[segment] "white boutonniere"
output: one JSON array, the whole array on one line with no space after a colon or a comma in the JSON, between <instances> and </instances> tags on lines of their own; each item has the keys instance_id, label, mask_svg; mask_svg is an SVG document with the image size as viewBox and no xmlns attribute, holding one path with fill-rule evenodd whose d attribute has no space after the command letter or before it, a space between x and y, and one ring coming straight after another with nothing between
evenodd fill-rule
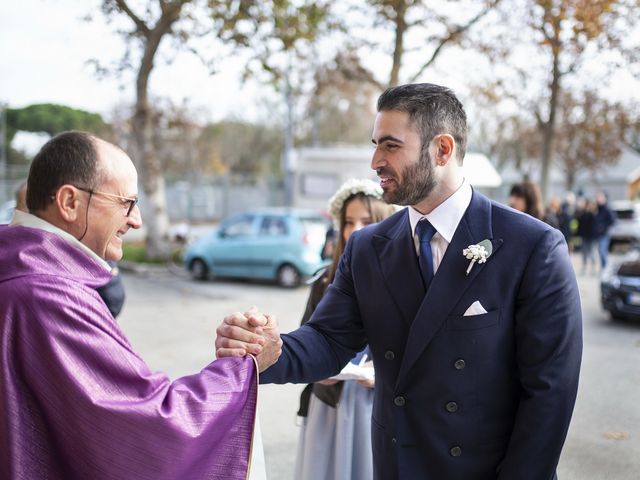
<instances>
[{"instance_id":1,"label":"white boutonniere","mask_svg":"<svg viewBox=\"0 0 640 480\"><path fill-rule=\"evenodd\" d=\"M477 244L471 245L464 249L463 250L463 254L467 259L471 260L468 267L466 271L466 275L469 274L473 266L476 262L479 264L485 263L492 253L492 244L487 238Z\"/></svg>"}]
</instances>

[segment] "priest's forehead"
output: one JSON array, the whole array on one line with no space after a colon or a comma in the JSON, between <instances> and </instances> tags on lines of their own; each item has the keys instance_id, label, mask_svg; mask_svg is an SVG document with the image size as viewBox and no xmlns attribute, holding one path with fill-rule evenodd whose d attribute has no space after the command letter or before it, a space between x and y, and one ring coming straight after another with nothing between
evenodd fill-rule
<instances>
[{"instance_id":1,"label":"priest's forehead","mask_svg":"<svg viewBox=\"0 0 640 480\"><path fill-rule=\"evenodd\" d=\"M95 139L96 148L98 160L99 183L107 183L115 181L123 181L128 182L132 180L137 182L137 172L133 163L127 154L121 149L115 145L100 139Z\"/></svg>"}]
</instances>

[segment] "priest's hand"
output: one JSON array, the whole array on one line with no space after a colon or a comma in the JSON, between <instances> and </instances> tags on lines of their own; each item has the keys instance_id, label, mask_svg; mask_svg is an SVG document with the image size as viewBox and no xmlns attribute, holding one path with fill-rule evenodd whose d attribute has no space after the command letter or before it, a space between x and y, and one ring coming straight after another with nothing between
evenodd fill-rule
<instances>
[{"instance_id":1,"label":"priest's hand","mask_svg":"<svg viewBox=\"0 0 640 480\"><path fill-rule=\"evenodd\" d=\"M244 313L237 312L224 318L223 323L216 329L217 337L215 342L216 350L216 356L219 358L231 356L243 356L248 353L254 355L258 364L259 372L263 371L276 362L282 351L282 342L276 320L273 315L259 313L256 307L252 307Z\"/></svg>"}]
</instances>

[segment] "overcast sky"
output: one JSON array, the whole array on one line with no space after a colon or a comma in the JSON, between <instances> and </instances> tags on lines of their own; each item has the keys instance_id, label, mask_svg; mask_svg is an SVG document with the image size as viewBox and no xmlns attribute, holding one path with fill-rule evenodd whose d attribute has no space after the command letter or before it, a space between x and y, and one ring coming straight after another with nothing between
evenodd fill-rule
<instances>
[{"instance_id":1,"label":"overcast sky","mask_svg":"<svg viewBox=\"0 0 640 480\"><path fill-rule=\"evenodd\" d=\"M36 103L56 103L103 114L108 118L116 104L129 104L133 102L132 81L126 82L116 78L99 80L87 60L97 57L104 65L116 61L123 50L122 43L112 26L106 25L101 14L96 13L94 22L81 21L83 17L98 7L99 0L20 0L0 2L0 102L16 108ZM238 111L246 113L251 109L251 99L256 93L254 86L240 88L237 80L238 68L231 62L227 63L221 73L210 76L200 60L189 54L179 55L169 68L159 61L151 75L150 88L154 95L171 98L180 104L186 97L194 108L204 107L210 114L210 119L220 119ZM121 89L122 83L126 83L126 89Z\"/></svg>"},{"instance_id":2,"label":"overcast sky","mask_svg":"<svg viewBox=\"0 0 640 480\"><path fill-rule=\"evenodd\" d=\"M0 102L16 108L36 103L57 103L102 114L109 121L115 106L131 105L133 101L133 77L98 79L92 66L87 63L91 58L98 58L102 64L107 65L119 59L123 51L123 45L113 25L109 26L98 11L100 0L7 0L0 3ZM256 110L256 104L263 98L269 98L273 104L278 102L277 94L267 88L260 88L253 84L241 86L239 80L240 60L232 58L221 65L220 73L211 76L196 56L185 53L179 55L169 67L162 61L157 61L150 80L151 96L171 98L178 105L186 100L192 111L197 111L209 121L232 116L253 120L264 113ZM455 89L465 100L470 64L463 60L454 68L434 71L433 77ZM622 98L640 97L640 83L622 72L615 86L610 89L610 95ZM390 60L382 57L374 59L374 67L378 72ZM93 23L81 20L92 11L96 13ZM161 48L159 58L169 50ZM129 20L122 18L122 22L129 27ZM443 76L441 71L448 71L451 75Z\"/></svg>"}]
</instances>

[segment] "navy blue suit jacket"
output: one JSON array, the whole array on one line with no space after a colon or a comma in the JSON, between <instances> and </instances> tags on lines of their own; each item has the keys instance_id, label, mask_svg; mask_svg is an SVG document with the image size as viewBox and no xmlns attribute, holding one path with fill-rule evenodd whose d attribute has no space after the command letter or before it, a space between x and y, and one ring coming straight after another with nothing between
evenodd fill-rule
<instances>
[{"instance_id":1,"label":"navy blue suit jacket","mask_svg":"<svg viewBox=\"0 0 640 480\"><path fill-rule=\"evenodd\" d=\"M376 382L372 424L374 468L377 479L477 480L492 479L545 480L553 478L575 403L582 349L581 310L577 284L562 233L531 217L495 203L474 191L470 204L457 229L427 293L423 289L406 209L351 236L335 279L308 323L294 332L283 335L283 353L278 362L261 375L261 383L311 382L334 375L368 342L374 359ZM468 261L461 250L486 238L492 242L493 252L485 264L475 264L467 276ZM474 301L479 301L488 313L472 316L462 315Z\"/></svg>"}]
</instances>

